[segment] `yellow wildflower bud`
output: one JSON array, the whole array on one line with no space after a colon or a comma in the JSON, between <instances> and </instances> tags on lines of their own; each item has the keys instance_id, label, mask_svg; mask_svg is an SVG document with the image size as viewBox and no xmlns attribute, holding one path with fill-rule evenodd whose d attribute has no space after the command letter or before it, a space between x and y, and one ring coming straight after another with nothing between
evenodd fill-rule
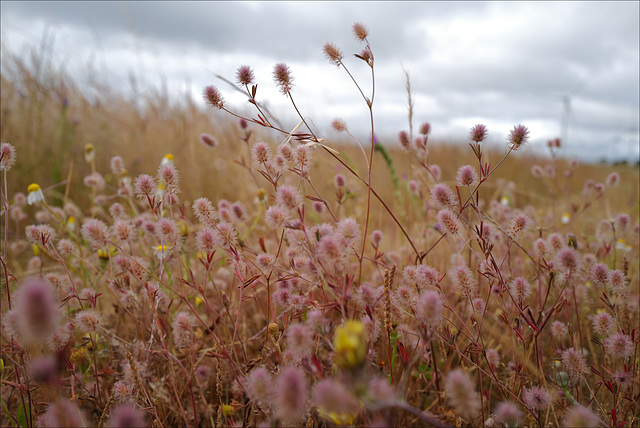
<instances>
[{"instance_id":1,"label":"yellow wildflower bud","mask_svg":"<svg viewBox=\"0 0 640 428\"><path fill-rule=\"evenodd\" d=\"M346 368L354 368L364 363L367 353L367 347L364 326L362 322L349 320L343 325L336 328L334 338L334 346L336 354L336 364L341 367Z\"/></svg>"}]
</instances>

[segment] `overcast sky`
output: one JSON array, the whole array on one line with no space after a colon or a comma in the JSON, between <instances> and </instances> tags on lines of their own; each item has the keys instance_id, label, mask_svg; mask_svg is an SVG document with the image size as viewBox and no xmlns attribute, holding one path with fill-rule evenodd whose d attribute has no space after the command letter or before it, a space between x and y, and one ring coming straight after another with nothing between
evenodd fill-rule
<instances>
[{"instance_id":1,"label":"overcast sky","mask_svg":"<svg viewBox=\"0 0 640 428\"><path fill-rule=\"evenodd\" d=\"M238 65L252 66L259 85L258 97L282 116L289 127L298 123L285 97L276 90L271 73L275 63L286 62L295 76L293 96L304 115L310 117L322 135L333 137L330 120L340 117L366 140L368 122L366 106L346 74L326 60L321 49L325 42L334 42L346 53L346 63L368 94L372 85L365 64L350 55L363 49L352 35L351 25L358 21L366 25L375 58L376 88L374 110L379 138L395 141L398 131L408 128L404 69L409 72L413 90L415 127L428 120L432 126L432 137L443 139L464 138L475 123L487 124L493 141L504 141L510 129L521 122L531 130L531 150L542 151L548 139L559 137L567 99L572 107L564 155L589 160L626 159L635 163L640 157L639 126L639 67L640 57L639 2L350 2L63 2L1 1L2 48L21 53L26 46L39 45L46 25L54 38L54 63L63 64L82 84L91 71L120 90L130 91L129 74L134 74L139 81L159 88L161 75L166 78L169 93L177 99L187 91L200 103L202 87L213 83L222 90L228 107L240 111L246 108L246 97L236 94L214 74L220 74L234 81Z\"/></svg>"}]
</instances>

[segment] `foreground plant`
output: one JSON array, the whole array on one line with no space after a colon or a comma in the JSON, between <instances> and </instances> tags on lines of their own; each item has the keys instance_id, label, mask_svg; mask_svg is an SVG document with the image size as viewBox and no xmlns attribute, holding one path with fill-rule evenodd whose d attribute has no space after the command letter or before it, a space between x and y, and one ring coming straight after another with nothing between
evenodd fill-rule
<instances>
[{"instance_id":1,"label":"foreground plant","mask_svg":"<svg viewBox=\"0 0 640 428\"><path fill-rule=\"evenodd\" d=\"M226 105L219 89L209 85L202 93L209 104L238 118L244 155L235 161L252 179L244 184L255 196L250 200L213 200L204 196L183 202L179 158L167 153L155 171L129 178L124 157L114 156L104 176L96 167L97 148L85 147L89 204L83 211L68 196L60 207L47 204L47 187L34 186L8 200L6 174L17 159L14 146L2 144L3 279L2 358L3 424L18 426L251 426L406 425L463 426L629 425L638 423L638 229L624 212L612 217L596 206L579 211L591 215L581 230L555 218L564 207L555 190L539 196L539 206L518 206L513 195L518 188L495 180L496 170L527 145L529 130L521 124L511 129L501 159L492 166L484 143L489 131L483 124L472 127L468 139L474 162L445 170L433 162L428 139L432 127L424 122L417 137L401 131L399 143L412 157L404 186L388 183L402 196L393 204L371 183L375 151L373 104L375 92L374 57L365 26L354 24L354 36L365 48L354 56L371 70L371 92L368 97L347 69L341 49L330 42L322 50L331 63L348 73L369 110L371 138L365 145L353 137L364 157L361 171L332 142L318 138L294 100L293 71L285 64L275 65L272 78L301 120L292 131L284 130L257 99L256 77L249 66L239 67L236 80L256 111L256 117L241 117ZM254 141L252 125L281 132L283 141ZM584 186L603 197L621 178L607 178L608 186ZM204 133L199 137L207 149L219 148L221 142ZM389 166L393 164L388 149L379 149ZM333 127L348 133L347 124L338 120ZM376 200L383 208L379 217L373 208Z\"/></svg>"}]
</instances>

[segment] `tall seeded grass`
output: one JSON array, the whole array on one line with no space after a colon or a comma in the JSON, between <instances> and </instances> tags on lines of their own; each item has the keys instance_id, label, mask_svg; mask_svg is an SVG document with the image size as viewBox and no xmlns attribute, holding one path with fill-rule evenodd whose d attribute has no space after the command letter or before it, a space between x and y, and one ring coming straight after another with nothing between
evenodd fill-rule
<instances>
[{"instance_id":1,"label":"tall seeded grass","mask_svg":"<svg viewBox=\"0 0 640 428\"><path fill-rule=\"evenodd\" d=\"M637 426L639 410L638 331L638 169L626 166L586 165L556 156L563 142L550 139L546 156L532 156L526 124L516 124L502 146L487 146L493 131L476 124L466 141L433 141L428 124L398 124L399 137L375 142L350 135L348 123L334 122L316 136L296 102L295 70L277 63L272 76L256 76L248 65L239 67L235 82L251 102L247 106L228 105L214 85L203 89L207 110L190 101L177 103L165 92L146 89L127 97L99 85L80 86L42 51L27 55L3 54L1 110L2 268L2 426ZM370 114L370 135L376 135L375 52L364 24L354 24L354 36L363 48L354 58L330 42L321 51L360 91L363 110ZM272 118L264 108L255 83L272 81L291 102L291 118ZM371 72L370 81L353 81L351 71L359 66Z\"/></svg>"}]
</instances>

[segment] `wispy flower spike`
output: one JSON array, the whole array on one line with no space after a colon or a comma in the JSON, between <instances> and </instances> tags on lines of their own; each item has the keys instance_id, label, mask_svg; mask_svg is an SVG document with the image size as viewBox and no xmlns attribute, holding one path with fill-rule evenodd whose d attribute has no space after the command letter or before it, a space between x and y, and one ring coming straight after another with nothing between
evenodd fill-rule
<instances>
[{"instance_id":1,"label":"wispy flower spike","mask_svg":"<svg viewBox=\"0 0 640 428\"><path fill-rule=\"evenodd\" d=\"M329 61L337 66L339 66L343 58L343 53L335 44L327 42L323 47L324 55L329 59Z\"/></svg>"},{"instance_id":2,"label":"wispy flower spike","mask_svg":"<svg viewBox=\"0 0 640 428\"><path fill-rule=\"evenodd\" d=\"M293 78L291 75L290 69L287 65L283 63L279 63L274 66L273 76L274 80L279 87L281 92L286 95L290 93L293 86L292 82Z\"/></svg>"},{"instance_id":3,"label":"wispy flower spike","mask_svg":"<svg viewBox=\"0 0 640 428\"><path fill-rule=\"evenodd\" d=\"M254 72L250 67L245 65L241 65L237 71L237 80L239 84L248 86L254 83Z\"/></svg>"},{"instance_id":4,"label":"wispy flower spike","mask_svg":"<svg viewBox=\"0 0 640 428\"><path fill-rule=\"evenodd\" d=\"M353 31L356 38L361 41L365 41L368 35L368 29L361 23L358 22L353 24Z\"/></svg>"},{"instance_id":5,"label":"wispy flower spike","mask_svg":"<svg viewBox=\"0 0 640 428\"><path fill-rule=\"evenodd\" d=\"M510 145L513 150L517 150L526 144L529 136L529 132L527 128L523 125L519 125L514 127L509 136L508 141Z\"/></svg>"},{"instance_id":6,"label":"wispy flower spike","mask_svg":"<svg viewBox=\"0 0 640 428\"><path fill-rule=\"evenodd\" d=\"M223 108L224 101L219 91L216 87L210 85L205 87L203 91L203 97L205 101L209 103L213 107L219 109Z\"/></svg>"}]
</instances>

